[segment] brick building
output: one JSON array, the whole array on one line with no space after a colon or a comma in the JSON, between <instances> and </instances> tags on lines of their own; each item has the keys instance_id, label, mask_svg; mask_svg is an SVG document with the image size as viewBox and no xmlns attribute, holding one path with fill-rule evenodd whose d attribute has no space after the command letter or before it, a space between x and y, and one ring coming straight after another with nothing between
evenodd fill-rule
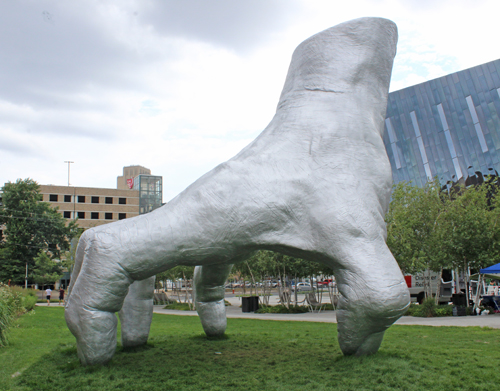
<instances>
[{"instance_id":1,"label":"brick building","mask_svg":"<svg viewBox=\"0 0 500 391\"><path fill-rule=\"evenodd\" d=\"M101 188L83 187L76 187L49 185L40 185L40 192L43 196L43 201L48 202L54 207L58 207L59 212L64 218L72 220L78 218L78 225L82 228L88 228L132 217L139 215L139 191L135 190L125 190Z\"/></svg>"}]
</instances>

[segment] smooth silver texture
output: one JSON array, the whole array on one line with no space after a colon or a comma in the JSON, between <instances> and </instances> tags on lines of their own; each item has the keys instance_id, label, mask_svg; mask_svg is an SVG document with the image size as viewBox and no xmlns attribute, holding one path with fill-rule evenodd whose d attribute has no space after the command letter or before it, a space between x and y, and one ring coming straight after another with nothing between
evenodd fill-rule
<instances>
[{"instance_id":1,"label":"smooth silver texture","mask_svg":"<svg viewBox=\"0 0 500 391\"><path fill-rule=\"evenodd\" d=\"M204 175L166 205L148 214L87 230L80 239L66 310L67 324L77 340L79 358L83 364L102 364L110 360L116 348L116 312L121 311L123 328L127 330L124 342L128 345L145 342L150 320L151 282L129 286L178 265L197 265L195 273L195 300L206 335L221 335L226 327L223 286L232 264L243 260L259 249L267 249L325 264L332 268L341 294L337 315L340 347L346 355L372 354L378 350L385 330L404 313L409 303L409 294L401 272L385 243L386 231L384 216L388 206L392 182L390 166L382 139L391 69L396 50L397 30L394 22L379 18L361 18L327 29L301 43L294 53L275 116L265 130L236 156Z\"/></svg>"}]
</instances>

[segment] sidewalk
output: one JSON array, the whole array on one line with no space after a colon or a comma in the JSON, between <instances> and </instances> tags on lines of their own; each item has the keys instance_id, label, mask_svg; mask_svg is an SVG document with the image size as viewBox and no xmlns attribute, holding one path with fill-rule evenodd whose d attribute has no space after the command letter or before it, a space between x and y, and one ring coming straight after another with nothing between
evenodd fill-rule
<instances>
[{"instance_id":1,"label":"sidewalk","mask_svg":"<svg viewBox=\"0 0 500 391\"><path fill-rule=\"evenodd\" d=\"M241 297L226 297L226 300L232 304L226 307L226 312L227 318L259 319L264 320L287 321L326 322L327 323L337 323L336 315L336 311L323 311L319 313L283 314L267 314L243 313L241 306ZM429 318L425 318L406 316L401 317L395 324L400 325L448 326L469 327L487 327L500 329L500 314L491 314L485 316L439 317ZM164 305L154 305L154 313L161 314L188 316L198 316L196 311L189 311L169 310L163 309ZM271 304L276 306L278 298L271 295ZM50 307L63 308L57 304L51 303ZM38 303L37 306L47 306L47 303Z\"/></svg>"},{"instance_id":2,"label":"sidewalk","mask_svg":"<svg viewBox=\"0 0 500 391\"><path fill-rule=\"evenodd\" d=\"M266 314L244 313L240 307L241 303L241 298L237 297L226 297L226 300L231 303L231 306L226 306L226 312L227 318L236 318L287 321L299 321L318 322L337 323L336 315L336 311L324 311L320 313L284 314ZM419 317L405 316L401 317L395 324L400 325L450 326L467 327L475 326L500 329L500 314L493 314L495 315L479 316L449 317L421 318ZM167 314L189 316L197 316L196 311L165 310L162 305L154 306L154 312L160 314ZM271 300L270 304L276 305L278 300L277 296L271 296Z\"/></svg>"}]
</instances>

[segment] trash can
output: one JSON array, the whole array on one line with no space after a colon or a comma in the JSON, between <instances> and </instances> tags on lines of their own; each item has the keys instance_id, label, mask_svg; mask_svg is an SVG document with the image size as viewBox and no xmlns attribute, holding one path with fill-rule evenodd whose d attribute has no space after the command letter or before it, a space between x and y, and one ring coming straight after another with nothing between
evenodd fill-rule
<instances>
[{"instance_id":1,"label":"trash can","mask_svg":"<svg viewBox=\"0 0 500 391\"><path fill-rule=\"evenodd\" d=\"M252 296L250 297L251 301L251 307L253 312L257 311L259 308L259 296Z\"/></svg>"},{"instance_id":2,"label":"trash can","mask_svg":"<svg viewBox=\"0 0 500 391\"><path fill-rule=\"evenodd\" d=\"M251 312L251 308L250 310L251 304L251 298L249 297L242 297L242 312L246 313Z\"/></svg>"},{"instance_id":3,"label":"trash can","mask_svg":"<svg viewBox=\"0 0 500 391\"><path fill-rule=\"evenodd\" d=\"M466 307L464 306L454 306L453 309L453 316L466 316Z\"/></svg>"},{"instance_id":4,"label":"trash can","mask_svg":"<svg viewBox=\"0 0 500 391\"><path fill-rule=\"evenodd\" d=\"M455 294L452 294L452 301L454 306L466 307L467 306L466 297L465 293L459 293Z\"/></svg>"},{"instance_id":5,"label":"trash can","mask_svg":"<svg viewBox=\"0 0 500 391\"><path fill-rule=\"evenodd\" d=\"M259 296L252 296L248 297L242 297L242 312L253 312L259 309Z\"/></svg>"}]
</instances>

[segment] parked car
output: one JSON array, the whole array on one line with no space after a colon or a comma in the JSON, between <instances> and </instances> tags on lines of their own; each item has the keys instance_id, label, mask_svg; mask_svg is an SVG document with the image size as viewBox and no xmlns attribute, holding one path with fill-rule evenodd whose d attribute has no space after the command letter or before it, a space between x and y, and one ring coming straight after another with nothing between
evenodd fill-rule
<instances>
[{"instance_id":1,"label":"parked car","mask_svg":"<svg viewBox=\"0 0 500 391\"><path fill-rule=\"evenodd\" d=\"M312 291L313 289L313 288L309 283L305 282L298 282L296 286L294 285L293 284L291 288L293 292L296 288L298 292L303 291Z\"/></svg>"},{"instance_id":2,"label":"parked car","mask_svg":"<svg viewBox=\"0 0 500 391\"><path fill-rule=\"evenodd\" d=\"M318 285L321 286L333 286L335 285L335 281L331 279L326 279L323 281L318 282Z\"/></svg>"},{"instance_id":3,"label":"parked car","mask_svg":"<svg viewBox=\"0 0 500 391\"><path fill-rule=\"evenodd\" d=\"M270 281L268 280L264 282L265 286L267 287L276 288L278 285L279 284L275 281Z\"/></svg>"}]
</instances>

